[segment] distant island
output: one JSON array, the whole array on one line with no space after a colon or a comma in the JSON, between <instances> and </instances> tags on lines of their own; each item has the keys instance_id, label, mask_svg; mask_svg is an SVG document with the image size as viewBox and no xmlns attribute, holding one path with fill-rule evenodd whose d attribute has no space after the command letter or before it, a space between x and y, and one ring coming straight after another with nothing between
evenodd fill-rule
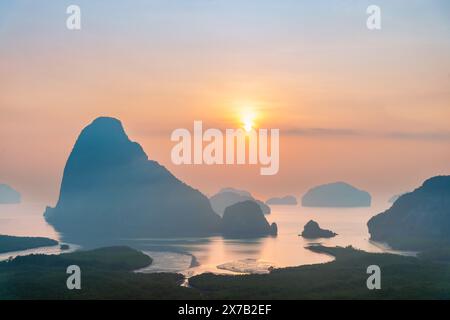
<instances>
[{"instance_id":1,"label":"distant island","mask_svg":"<svg viewBox=\"0 0 450 320\"><path fill-rule=\"evenodd\" d=\"M297 205L297 200L294 196L290 195L286 195L288 196L280 197L274 197L267 200L266 203L268 205Z\"/></svg>"},{"instance_id":2,"label":"distant island","mask_svg":"<svg viewBox=\"0 0 450 320\"><path fill-rule=\"evenodd\" d=\"M360 190L345 182L337 182L318 186L307 191L302 198L302 206L307 207L369 207L371 204L371 196L367 191Z\"/></svg>"},{"instance_id":3,"label":"distant island","mask_svg":"<svg viewBox=\"0 0 450 320\"><path fill-rule=\"evenodd\" d=\"M58 241L52 239L41 237L23 237L4 235L0 235L0 253L10 252L17 251L32 249L41 247L54 246L58 245Z\"/></svg>"},{"instance_id":4,"label":"distant island","mask_svg":"<svg viewBox=\"0 0 450 320\"><path fill-rule=\"evenodd\" d=\"M21 202L21 194L10 186L5 184L0 184L0 204L17 204Z\"/></svg>"},{"instance_id":5,"label":"distant island","mask_svg":"<svg viewBox=\"0 0 450 320\"><path fill-rule=\"evenodd\" d=\"M222 221L222 232L224 236L241 237L257 237L269 235L277 235L277 226L274 222L271 226L266 219L259 205L253 201L247 199L246 201L240 202L227 207L225 210Z\"/></svg>"},{"instance_id":6,"label":"distant island","mask_svg":"<svg viewBox=\"0 0 450 320\"><path fill-rule=\"evenodd\" d=\"M248 200L253 201L259 205L264 215L265 214L269 214L271 211L270 207L263 202L254 198L250 192L233 188L227 187L222 189L216 194L210 197L210 202L212 207L215 212L221 216L223 216L225 209L229 206L241 202Z\"/></svg>"},{"instance_id":7,"label":"distant island","mask_svg":"<svg viewBox=\"0 0 450 320\"><path fill-rule=\"evenodd\" d=\"M323 229L321 229L319 225L316 221L312 220L311 220L305 224L303 232L300 235L305 238L309 239L326 238L330 238L336 236L337 234L329 230Z\"/></svg>"},{"instance_id":8,"label":"distant island","mask_svg":"<svg viewBox=\"0 0 450 320\"><path fill-rule=\"evenodd\" d=\"M372 240L388 243L392 248L407 250L421 250L441 247L445 245L450 245L450 176L436 176L425 181L422 186L411 192L400 196L389 209L371 218L367 223Z\"/></svg>"},{"instance_id":9,"label":"distant island","mask_svg":"<svg viewBox=\"0 0 450 320\"><path fill-rule=\"evenodd\" d=\"M63 238L76 241L89 239L155 236L202 236L218 234L220 226L220 218L213 210L206 196L176 178L163 166L149 159L139 144L131 141L126 134L120 121L114 118L102 117L96 119L81 132L66 163L61 184L59 200L54 208L47 207L44 215L47 222L63 235Z\"/></svg>"}]
</instances>

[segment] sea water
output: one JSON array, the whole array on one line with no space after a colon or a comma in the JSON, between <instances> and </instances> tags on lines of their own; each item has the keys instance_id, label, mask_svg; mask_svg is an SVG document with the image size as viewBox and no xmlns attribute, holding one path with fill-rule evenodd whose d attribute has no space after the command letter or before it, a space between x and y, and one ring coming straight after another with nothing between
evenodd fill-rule
<instances>
[{"instance_id":1,"label":"sea water","mask_svg":"<svg viewBox=\"0 0 450 320\"><path fill-rule=\"evenodd\" d=\"M328 246L350 246L370 252L389 252L410 255L414 253L393 251L384 245L370 241L366 222L374 215L389 207L389 203L380 203L366 208L310 208L299 206L272 206L272 213L265 216L270 223L276 222L278 226L278 235L274 237L269 237L246 239L232 239L219 236L196 238L172 238L156 239L152 238L136 239L122 239L120 243L141 250L153 258L153 264L139 272L180 272L188 276L205 272L226 273L263 273L275 268L322 263L332 261L333 257L312 252L307 247L318 243ZM46 205L32 204L19 204L17 205L0 205L0 234L24 236L43 236L59 240L60 236L51 226L46 223L42 214ZM331 230L337 233L336 237L328 239L305 239L299 236L304 226L310 219L317 221L322 228ZM21 254L39 253L56 254L62 252L57 246L27 250L21 252L5 253L0 255L0 260ZM72 249L77 248L75 244Z\"/></svg>"}]
</instances>

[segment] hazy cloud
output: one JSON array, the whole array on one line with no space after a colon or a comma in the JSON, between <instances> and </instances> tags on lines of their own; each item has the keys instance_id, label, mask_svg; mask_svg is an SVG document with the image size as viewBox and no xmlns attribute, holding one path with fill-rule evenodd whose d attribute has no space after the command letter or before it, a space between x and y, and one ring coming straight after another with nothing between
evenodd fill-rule
<instances>
[{"instance_id":1,"label":"hazy cloud","mask_svg":"<svg viewBox=\"0 0 450 320\"><path fill-rule=\"evenodd\" d=\"M450 141L450 131L422 132L403 132L399 131L385 132L374 132L350 129L348 128L293 128L295 129L280 130L281 134L296 136L307 136L330 137L349 137L356 136L372 138L404 139L407 140L421 140L444 141Z\"/></svg>"},{"instance_id":2,"label":"hazy cloud","mask_svg":"<svg viewBox=\"0 0 450 320\"><path fill-rule=\"evenodd\" d=\"M294 128L296 129L280 130L281 133L287 135L310 136L352 136L361 135L361 133L352 129L328 128Z\"/></svg>"}]
</instances>

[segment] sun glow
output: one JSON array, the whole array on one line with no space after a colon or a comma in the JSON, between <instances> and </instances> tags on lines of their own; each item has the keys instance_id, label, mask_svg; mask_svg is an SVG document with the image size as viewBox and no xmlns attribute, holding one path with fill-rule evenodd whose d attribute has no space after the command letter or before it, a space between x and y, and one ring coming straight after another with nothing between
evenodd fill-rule
<instances>
[{"instance_id":1,"label":"sun glow","mask_svg":"<svg viewBox=\"0 0 450 320\"><path fill-rule=\"evenodd\" d=\"M256 116L254 112L254 111L249 108L244 110L243 110L241 114L241 118L242 126L246 132L250 132L255 126L255 120Z\"/></svg>"},{"instance_id":2,"label":"sun glow","mask_svg":"<svg viewBox=\"0 0 450 320\"><path fill-rule=\"evenodd\" d=\"M253 127L253 123L251 119L244 119L244 127L245 131L249 132L251 131Z\"/></svg>"}]
</instances>

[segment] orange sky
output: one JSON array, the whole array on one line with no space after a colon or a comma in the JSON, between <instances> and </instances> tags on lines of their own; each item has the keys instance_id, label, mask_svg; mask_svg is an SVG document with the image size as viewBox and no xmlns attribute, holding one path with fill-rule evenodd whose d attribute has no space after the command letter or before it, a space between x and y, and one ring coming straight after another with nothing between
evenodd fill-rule
<instances>
[{"instance_id":1,"label":"orange sky","mask_svg":"<svg viewBox=\"0 0 450 320\"><path fill-rule=\"evenodd\" d=\"M22 192L25 199L53 204L56 200L64 164L80 130L99 115L119 117L131 139L141 143L150 158L158 160L183 180L209 194L224 186L233 186L249 190L262 197L290 194L300 195L309 187L322 183L343 180L383 197L409 190L431 175L450 173L450 31L448 15L442 14L441 1L431 1L406 8L380 1L386 13L382 30L374 32L366 30L364 6L332 5L334 10L287 1L285 6L263 3L256 14L251 0L240 9L238 2L198 4L197 7L141 3L125 8L118 4L105 14L100 3L82 2L83 26L82 31L70 32L65 29L64 7L45 0L41 6L28 2L18 1L0 12L0 71L0 183L8 183ZM258 127L281 129L280 172L275 176L259 176L259 166L173 166L170 161L171 131L182 126L192 130L193 120L202 120L206 127L231 128L240 125L240 110L250 107L256 111Z\"/></svg>"}]
</instances>

